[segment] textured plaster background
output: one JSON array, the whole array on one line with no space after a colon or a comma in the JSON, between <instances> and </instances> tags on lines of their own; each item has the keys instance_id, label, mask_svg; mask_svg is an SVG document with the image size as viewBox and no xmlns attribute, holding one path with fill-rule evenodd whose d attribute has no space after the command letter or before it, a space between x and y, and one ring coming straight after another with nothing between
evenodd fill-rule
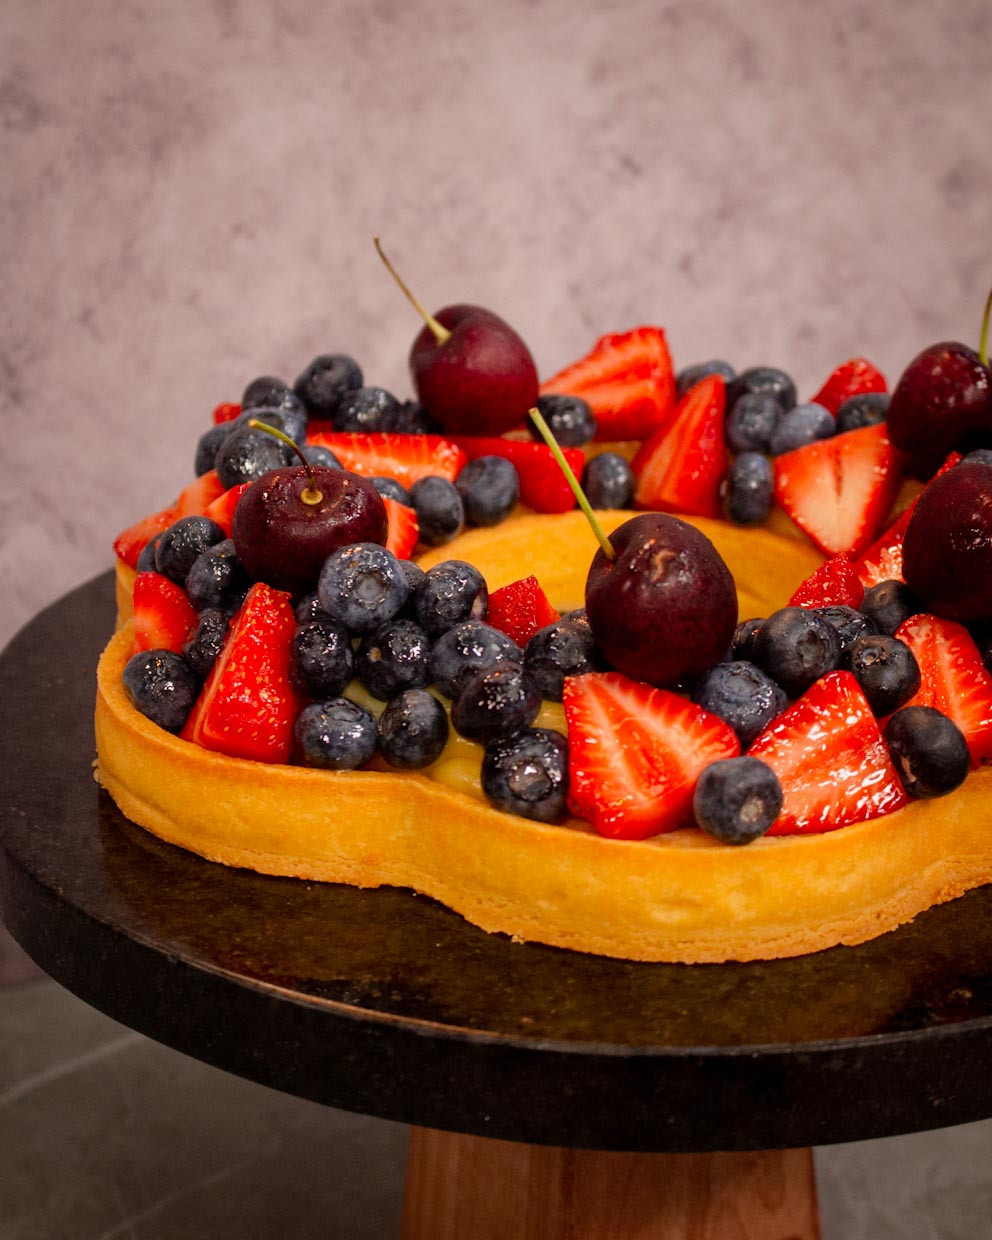
<instances>
[{"instance_id":1,"label":"textured plaster background","mask_svg":"<svg viewBox=\"0 0 992 1240\"><path fill-rule=\"evenodd\" d=\"M678 365L712 356L788 367L808 396L839 360L863 352L895 379L914 352L940 337L974 341L992 270L990 258L992 7L987 0L747 0L509 0L485 7L462 0L367 0L363 3L9 0L0 7L0 397L4 422L0 506L0 642L43 605L110 565L110 543L119 529L168 502L191 477L194 445L216 402L233 399L260 372L291 378L319 351L352 351L369 379L409 395L405 354L418 326L371 250L375 231L426 302L475 301L504 314L529 341L544 374L575 358L601 333L652 320L666 325ZM919 1138L920 1164L906 1179L904 1236L957 1236L947 1220L925 1218L909 1186L947 1178L935 1145ZM972 1163L955 1156L955 1191L990 1202L986 1136ZM882 1234L855 1206L845 1217L844 1236Z\"/></svg>"}]
</instances>

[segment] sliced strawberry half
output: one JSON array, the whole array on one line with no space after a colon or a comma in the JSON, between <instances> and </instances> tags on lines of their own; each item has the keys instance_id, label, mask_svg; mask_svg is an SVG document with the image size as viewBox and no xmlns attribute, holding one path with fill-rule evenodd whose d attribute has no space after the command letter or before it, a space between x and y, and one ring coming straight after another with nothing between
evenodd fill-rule
<instances>
[{"instance_id":1,"label":"sliced strawberry half","mask_svg":"<svg viewBox=\"0 0 992 1240\"><path fill-rule=\"evenodd\" d=\"M812 401L823 406L836 416L842 404L851 397L871 393L883 393L888 390L885 377L871 362L862 357L856 357L843 363L832 372Z\"/></svg>"},{"instance_id":2,"label":"sliced strawberry half","mask_svg":"<svg viewBox=\"0 0 992 1240\"><path fill-rule=\"evenodd\" d=\"M246 482L234 486L225 491L216 499L209 503L202 514L214 521L223 529L229 539L232 535L234 512L240 499L252 483Z\"/></svg>"},{"instance_id":3,"label":"sliced strawberry half","mask_svg":"<svg viewBox=\"0 0 992 1240\"><path fill-rule=\"evenodd\" d=\"M570 776L569 806L574 814L588 821L599 834L618 839L639 839L693 824L692 796L700 774L712 762L739 754L738 738L726 723L679 695L634 681L614 671L570 677L565 681L563 699L568 731Z\"/></svg>"},{"instance_id":4,"label":"sliced strawberry half","mask_svg":"<svg viewBox=\"0 0 992 1240\"><path fill-rule=\"evenodd\" d=\"M558 611L552 606L536 577L532 575L506 585L489 594L487 623L508 635L522 648L537 631L560 618Z\"/></svg>"},{"instance_id":5,"label":"sliced strawberry half","mask_svg":"<svg viewBox=\"0 0 992 1240\"><path fill-rule=\"evenodd\" d=\"M393 478L408 489L422 477L436 475L454 481L466 461L465 455L452 440L438 435L417 434L316 431L308 436L308 442L329 447L346 469L366 477L381 476Z\"/></svg>"},{"instance_id":6,"label":"sliced strawberry half","mask_svg":"<svg viewBox=\"0 0 992 1240\"><path fill-rule=\"evenodd\" d=\"M789 601L789 605L814 608L837 605L844 605L857 609L863 600L865 591L856 568L847 556L841 555L830 558L818 567L796 590Z\"/></svg>"},{"instance_id":7,"label":"sliced strawberry half","mask_svg":"<svg viewBox=\"0 0 992 1240\"><path fill-rule=\"evenodd\" d=\"M774 459L774 497L791 519L827 555L845 554L854 559L871 544L891 506L900 480L900 457L889 440L884 423L854 430L813 442Z\"/></svg>"},{"instance_id":8,"label":"sliced strawberry half","mask_svg":"<svg viewBox=\"0 0 992 1240\"><path fill-rule=\"evenodd\" d=\"M133 590L134 652L162 648L179 654L197 626L198 617L184 590L177 584L157 572L140 572L135 579Z\"/></svg>"},{"instance_id":9,"label":"sliced strawberry half","mask_svg":"<svg viewBox=\"0 0 992 1240\"><path fill-rule=\"evenodd\" d=\"M229 631L227 639L181 734L182 738L233 757L285 764L292 754L294 719L304 703L289 679L292 640L297 626L289 594L257 582L250 590Z\"/></svg>"},{"instance_id":10,"label":"sliced strawberry half","mask_svg":"<svg viewBox=\"0 0 992 1240\"><path fill-rule=\"evenodd\" d=\"M516 467L520 483L520 501L540 513L562 513L575 507L575 498L549 447L543 443L495 437L458 437L454 440L470 461L486 455L502 456ZM562 453L576 477L581 477L585 457L581 448L564 448Z\"/></svg>"},{"instance_id":11,"label":"sliced strawberry half","mask_svg":"<svg viewBox=\"0 0 992 1240\"><path fill-rule=\"evenodd\" d=\"M707 517L720 517L719 485L727 470L727 451L724 432L725 382L719 375L710 375L688 390L676 406L670 422L645 440L632 461L632 468L636 479L635 504L640 508Z\"/></svg>"},{"instance_id":12,"label":"sliced strawberry half","mask_svg":"<svg viewBox=\"0 0 992 1240\"><path fill-rule=\"evenodd\" d=\"M176 518L174 508L170 507L148 516L122 532L114 539L113 548L116 556L131 568L136 568L139 556L149 541L173 523Z\"/></svg>"},{"instance_id":13,"label":"sliced strawberry half","mask_svg":"<svg viewBox=\"0 0 992 1240\"><path fill-rule=\"evenodd\" d=\"M183 489L175 503L175 520L183 517L203 515L210 504L225 494L225 488L215 470L210 470Z\"/></svg>"},{"instance_id":14,"label":"sliced strawberry half","mask_svg":"<svg viewBox=\"0 0 992 1240\"><path fill-rule=\"evenodd\" d=\"M992 760L992 679L968 630L960 624L934 615L922 613L911 617L901 625L895 635L913 651L921 672L921 686L914 698L905 705L920 705L933 707L953 720L965 736L973 766Z\"/></svg>"},{"instance_id":15,"label":"sliced strawberry half","mask_svg":"<svg viewBox=\"0 0 992 1240\"><path fill-rule=\"evenodd\" d=\"M386 548L399 559L408 559L419 541L419 522L415 511L410 507L391 497L382 496L386 508L388 520Z\"/></svg>"},{"instance_id":16,"label":"sliced strawberry half","mask_svg":"<svg viewBox=\"0 0 992 1240\"><path fill-rule=\"evenodd\" d=\"M872 711L852 672L834 670L815 682L808 691L766 728L749 747L748 755L761 759L774 770L783 787L783 806L768 834L823 833L886 814L903 806L908 799Z\"/></svg>"},{"instance_id":17,"label":"sliced strawberry half","mask_svg":"<svg viewBox=\"0 0 992 1240\"><path fill-rule=\"evenodd\" d=\"M232 421L240 415L241 411L241 407L240 403L233 403L225 402L217 405L212 412L212 421L216 425Z\"/></svg>"}]
</instances>

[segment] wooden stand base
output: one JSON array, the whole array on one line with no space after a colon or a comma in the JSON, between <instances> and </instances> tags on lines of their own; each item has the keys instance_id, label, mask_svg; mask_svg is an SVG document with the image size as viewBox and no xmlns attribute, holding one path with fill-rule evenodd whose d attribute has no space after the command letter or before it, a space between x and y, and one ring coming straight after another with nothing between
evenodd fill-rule
<instances>
[{"instance_id":1,"label":"wooden stand base","mask_svg":"<svg viewBox=\"0 0 992 1240\"><path fill-rule=\"evenodd\" d=\"M588 1151L527 1145L418 1128L412 1129L403 1218L403 1240L820 1240L812 1154L809 1149L735 1153L687 1154L647 1154Z\"/></svg>"}]
</instances>

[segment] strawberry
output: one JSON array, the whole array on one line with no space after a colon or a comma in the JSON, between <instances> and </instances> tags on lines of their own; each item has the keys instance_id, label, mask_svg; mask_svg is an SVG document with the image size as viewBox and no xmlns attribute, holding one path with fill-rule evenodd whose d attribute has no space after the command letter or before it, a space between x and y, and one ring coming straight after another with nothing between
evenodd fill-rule
<instances>
[{"instance_id":1,"label":"strawberry","mask_svg":"<svg viewBox=\"0 0 992 1240\"><path fill-rule=\"evenodd\" d=\"M543 443L495 437L466 437L455 437L455 442L470 460L487 455L501 456L510 461L517 470L520 483L520 501L540 513L562 513L575 507L575 498L549 447ZM563 453L576 478L581 476L585 458L581 448L564 448Z\"/></svg>"},{"instance_id":2,"label":"strawberry","mask_svg":"<svg viewBox=\"0 0 992 1240\"><path fill-rule=\"evenodd\" d=\"M899 456L889 440L884 423L854 430L810 443L774 459L774 498L799 528L828 556L845 554L854 559L871 544L893 501L900 478Z\"/></svg>"},{"instance_id":3,"label":"strawberry","mask_svg":"<svg viewBox=\"0 0 992 1240\"><path fill-rule=\"evenodd\" d=\"M430 434L415 434L317 431L308 435L308 442L328 447L338 458L346 469L366 477L383 476L392 478L408 489L423 476L438 475L454 481L466 461L465 455L450 439Z\"/></svg>"},{"instance_id":4,"label":"strawberry","mask_svg":"<svg viewBox=\"0 0 992 1240\"><path fill-rule=\"evenodd\" d=\"M241 412L241 407L240 403L220 403L214 409L212 415L213 424L216 425L229 422L237 418Z\"/></svg>"},{"instance_id":5,"label":"strawberry","mask_svg":"<svg viewBox=\"0 0 992 1240\"><path fill-rule=\"evenodd\" d=\"M487 623L511 637L522 649L538 630L558 620L560 615L551 604L535 576L531 575L495 590L489 595Z\"/></svg>"},{"instance_id":6,"label":"strawberry","mask_svg":"<svg viewBox=\"0 0 992 1240\"><path fill-rule=\"evenodd\" d=\"M888 390L885 378L877 368L865 358L857 357L844 362L832 372L812 401L823 406L836 416L842 404L851 397L868 393L883 393Z\"/></svg>"},{"instance_id":7,"label":"strawberry","mask_svg":"<svg viewBox=\"0 0 992 1240\"><path fill-rule=\"evenodd\" d=\"M175 520L186 516L203 515L207 507L224 494L225 488L218 476L216 470L210 470L183 489L175 504Z\"/></svg>"},{"instance_id":8,"label":"strawberry","mask_svg":"<svg viewBox=\"0 0 992 1240\"><path fill-rule=\"evenodd\" d=\"M175 510L171 507L144 518L118 535L113 544L114 552L119 559L131 568L136 568L139 556L146 545L152 538L172 524L175 519Z\"/></svg>"},{"instance_id":9,"label":"strawberry","mask_svg":"<svg viewBox=\"0 0 992 1240\"><path fill-rule=\"evenodd\" d=\"M178 585L156 571L140 572L135 579L133 590L134 641L132 653L152 649L165 649L179 654L197 626L198 617L184 590Z\"/></svg>"},{"instance_id":10,"label":"strawberry","mask_svg":"<svg viewBox=\"0 0 992 1240\"><path fill-rule=\"evenodd\" d=\"M677 404L670 422L650 436L641 446L633 460L632 467L637 482L635 504L642 508L707 517L720 517L719 485L727 470L727 452L724 433L725 383L719 375L710 375L689 389Z\"/></svg>"},{"instance_id":11,"label":"strawberry","mask_svg":"<svg viewBox=\"0 0 992 1240\"><path fill-rule=\"evenodd\" d=\"M790 599L788 605L814 608L837 605L845 605L857 609L863 600L865 591L854 565L847 556L839 555L826 561L801 583Z\"/></svg>"},{"instance_id":12,"label":"strawberry","mask_svg":"<svg viewBox=\"0 0 992 1240\"><path fill-rule=\"evenodd\" d=\"M266 762L287 763L292 753L294 721L304 702L290 681L291 645L297 626L289 594L256 582L233 621L224 645L180 736L202 746L231 756Z\"/></svg>"},{"instance_id":13,"label":"strawberry","mask_svg":"<svg viewBox=\"0 0 992 1240\"><path fill-rule=\"evenodd\" d=\"M540 392L580 396L590 405L597 420L597 440L644 439L667 421L675 405L675 377L664 331L660 327L643 326L627 332L602 336L585 356L542 383Z\"/></svg>"},{"instance_id":14,"label":"strawberry","mask_svg":"<svg viewBox=\"0 0 992 1240\"><path fill-rule=\"evenodd\" d=\"M412 508L391 497L383 496L388 518L386 548L399 559L408 559L419 541L419 525L416 513Z\"/></svg>"},{"instance_id":15,"label":"strawberry","mask_svg":"<svg viewBox=\"0 0 992 1240\"><path fill-rule=\"evenodd\" d=\"M750 746L748 755L762 760L774 770L783 787L783 807L768 834L821 833L877 817L900 808L908 799L868 703L851 671L831 671L814 683L808 691L769 725Z\"/></svg>"},{"instance_id":16,"label":"strawberry","mask_svg":"<svg viewBox=\"0 0 992 1240\"><path fill-rule=\"evenodd\" d=\"M574 814L587 820L600 835L622 839L639 839L693 824L692 799L698 777L711 762L739 755L738 737L725 722L677 694L630 679L617 672L597 672L567 678L562 692L568 732L570 775L569 806Z\"/></svg>"},{"instance_id":17,"label":"strawberry","mask_svg":"<svg viewBox=\"0 0 992 1240\"><path fill-rule=\"evenodd\" d=\"M895 635L913 651L921 672L921 686L914 698L905 705L920 705L933 707L953 720L964 734L973 766L992 759L992 678L970 633L961 624L933 615L922 613L911 617L899 627Z\"/></svg>"},{"instance_id":18,"label":"strawberry","mask_svg":"<svg viewBox=\"0 0 992 1240\"><path fill-rule=\"evenodd\" d=\"M223 529L228 538L232 537L233 520L234 512L241 497L252 483L245 482L234 486L225 491L216 499L209 503L202 514L214 521Z\"/></svg>"}]
</instances>

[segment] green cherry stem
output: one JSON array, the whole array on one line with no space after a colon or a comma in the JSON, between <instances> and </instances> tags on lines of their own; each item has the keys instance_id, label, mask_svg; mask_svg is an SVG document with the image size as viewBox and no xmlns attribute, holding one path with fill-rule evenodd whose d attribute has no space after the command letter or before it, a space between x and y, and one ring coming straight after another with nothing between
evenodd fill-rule
<instances>
[{"instance_id":1,"label":"green cherry stem","mask_svg":"<svg viewBox=\"0 0 992 1240\"><path fill-rule=\"evenodd\" d=\"M578 505L586 517L607 559L611 561L615 558L616 552L598 520L576 477L562 451L560 446L539 410L534 407L529 410L529 416L555 459L576 499Z\"/></svg>"},{"instance_id":2,"label":"green cherry stem","mask_svg":"<svg viewBox=\"0 0 992 1240\"><path fill-rule=\"evenodd\" d=\"M979 347L979 354L982 365L989 366L989 355L988 348L990 317L992 314L992 290L990 290L985 306L982 323Z\"/></svg>"},{"instance_id":3,"label":"green cherry stem","mask_svg":"<svg viewBox=\"0 0 992 1240\"><path fill-rule=\"evenodd\" d=\"M312 466L294 440L281 430L253 417L247 422L250 428L263 431L275 437L289 446L294 450L300 459L306 471L308 480L307 485L301 492L299 497L302 502L310 506L318 506L324 498L322 493L317 486Z\"/></svg>"},{"instance_id":4,"label":"green cherry stem","mask_svg":"<svg viewBox=\"0 0 992 1240\"><path fill-rule=\"evenodd\" d=\"M452 333L446 328L433 316L428 313L413 294L397 272L383 250L378 236L373 236L373 242L381 260L397 284L418 313L423 319L435 337L439 345L445 343Z\"/></svg>"}]
</instances>

